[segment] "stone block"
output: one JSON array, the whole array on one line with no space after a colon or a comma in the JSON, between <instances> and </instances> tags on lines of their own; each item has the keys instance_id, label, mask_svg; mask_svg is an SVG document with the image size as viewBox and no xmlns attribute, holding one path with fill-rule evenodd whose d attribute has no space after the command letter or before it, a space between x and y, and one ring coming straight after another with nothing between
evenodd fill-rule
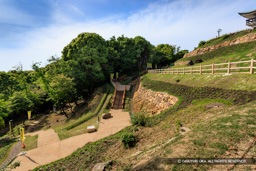
<instances>
[{"instance_id":1,"label":"stone block","mask_svg":"<svg viewBox=\"0 0 256 171\"><path fill-rule=\"evenodd\" d=\"M97 131L96 130L95 126L87 126L87 131L88 133L93 132Z\"/></svg>"},{"instance_id":2,"label":"stone block","mask_svg":"<svg viewBox=\"0 0 256 171\"><path fill-rule=\"evenodd\" d=\"M112 113L107 113L103 114L102 118L104 119L108 119L112 117L111 114Z\"/></svg>"}]
</instances>

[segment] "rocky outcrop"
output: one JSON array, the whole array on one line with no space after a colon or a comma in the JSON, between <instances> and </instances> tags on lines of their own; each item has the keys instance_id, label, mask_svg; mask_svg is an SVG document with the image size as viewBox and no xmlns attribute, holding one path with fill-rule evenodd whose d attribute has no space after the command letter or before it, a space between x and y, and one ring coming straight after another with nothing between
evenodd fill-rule
<instances>
[{"instance_id":1,"label":"rocky outcrop","mask_svg":"<svg viewBox=\"0 0 256 171\"><path fill-rule=\"evenodd\" d=\"M234 45L248 42L256 41L256 33L250 33L246 35L230 41L226 41L220 44L206 47L204 48L198 48L193 51L186 54L185 54L183 58L194 56L200 55L205 53L213 51L219 48L220 47L222 47Z\"/></svg>"},{"instance_id":2,"label":"rocky outcrop","mask_svg":"<svg viewBox=\"0 0 256 171\"><path fill-rule=\"evenodd\" d=\"M143 88L140 83L138 90L137 90L134 94L132 102L133 111L136 113L144 113L148 115L149 116L160 114L162 111L167 109L173 106L178 100L178 98L169 94L165 92L155 92L149 89Z\"/></svg>"},{"instance_id":3,"label":"rocky outcrop","mask_svg":"<svg viewBox=\"0 0 256 171\"><path fill-rule=\"evenodd\" d=\"M179 62L175 62L174 65L174 66L183 65L188 65L190 61L177 61Z\"/></svg>"}]
</instances>

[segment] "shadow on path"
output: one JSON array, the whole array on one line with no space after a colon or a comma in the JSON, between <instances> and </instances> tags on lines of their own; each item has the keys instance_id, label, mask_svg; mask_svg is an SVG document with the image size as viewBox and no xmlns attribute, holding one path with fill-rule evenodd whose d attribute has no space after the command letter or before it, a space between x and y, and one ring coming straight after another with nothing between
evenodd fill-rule
<instances>
[{"instance_id":1,"label":"shadow on path","mask_svg":"<svg viewBox=\"0 0 256 171\"><path fill-rule=\"evenodd\" d=\"M40 165L40 164L35 161L28 156L25 155L26 159L27 158L34 163Z\"/></svg>"}]
</instances>

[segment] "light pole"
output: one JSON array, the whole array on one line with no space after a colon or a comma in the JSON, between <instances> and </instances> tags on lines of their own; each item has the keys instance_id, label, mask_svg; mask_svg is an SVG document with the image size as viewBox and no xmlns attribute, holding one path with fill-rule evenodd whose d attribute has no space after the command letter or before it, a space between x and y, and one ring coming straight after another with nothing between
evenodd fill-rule
<instances>
[{"instance_id":1,"label":"light pole","mask_svg":"<svg viewBox=\"0 0 256 171\"><path fill-rule=\"evenodd\" d=\"M218 33L218 37L220 37L220 33L222 30L223 29L219 29L217 31Z\"/></svg>"}]
</instances>

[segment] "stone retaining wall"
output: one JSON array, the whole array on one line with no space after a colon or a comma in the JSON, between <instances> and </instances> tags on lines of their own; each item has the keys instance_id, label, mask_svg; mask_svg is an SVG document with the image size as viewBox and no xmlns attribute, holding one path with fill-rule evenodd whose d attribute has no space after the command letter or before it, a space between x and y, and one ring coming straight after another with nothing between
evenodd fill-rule
<instances>
[{"instance_id":1,"label":"stone retaining wall","mask_svg":"<svg viewBox=\"0 0 256 171\"><path fill-rule=\"evenodd\" d=\"M137 90L134 94L132 102L133 111L136 113L143 113L148 115L149 116L156 115L161 113L161 111L165 110L173 106L178 100L178 98L169 94L165 92L155 92L149 89L143 88L140 83L138 90Z\"/></svg>"}]
</instances>

